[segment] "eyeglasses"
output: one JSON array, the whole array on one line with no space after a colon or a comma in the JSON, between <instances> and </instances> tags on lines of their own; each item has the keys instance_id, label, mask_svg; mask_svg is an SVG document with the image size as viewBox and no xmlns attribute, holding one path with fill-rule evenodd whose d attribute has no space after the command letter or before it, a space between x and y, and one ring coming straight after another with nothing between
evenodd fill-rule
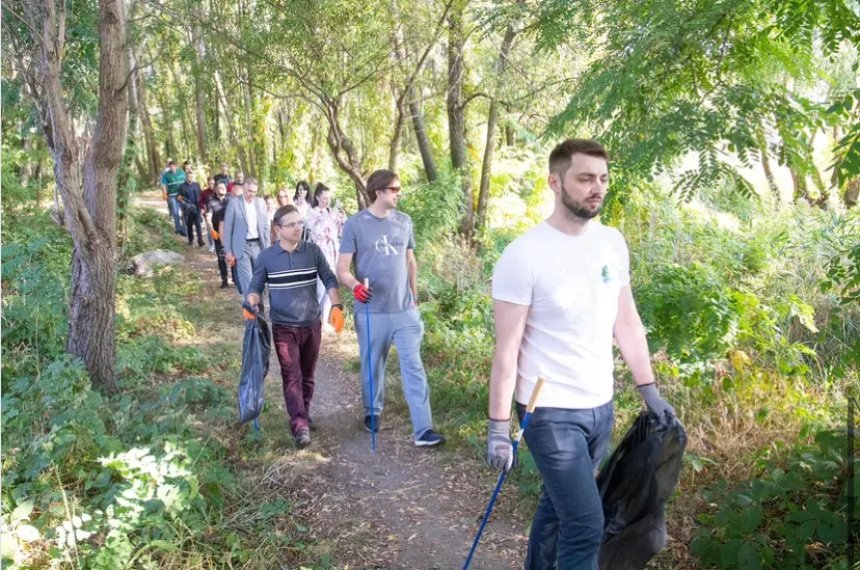
<instances>
[{"instance_id":1,"label":"eyeglasses","mask_svg":"<svg viewBox=\"0 0 860 570\"><path fill-rule=\"evenodd\" d=\"M390 187L385 187L382 189L390 192L394 194L398 194L402 192L402 187L398 186L388 186Z\"/></svg>"},{"instance_id":2,"label":"eyeglasses","mask_svg":"<svg viewBox=\"0 0 860 570\"><path fill-rule=\"evenodd\" d=\"M293 229L304 226L304 221L300 220L299 221L293 222L286 224L277 224L279 227L289 229Z\"/></svg>"}]
</instances>

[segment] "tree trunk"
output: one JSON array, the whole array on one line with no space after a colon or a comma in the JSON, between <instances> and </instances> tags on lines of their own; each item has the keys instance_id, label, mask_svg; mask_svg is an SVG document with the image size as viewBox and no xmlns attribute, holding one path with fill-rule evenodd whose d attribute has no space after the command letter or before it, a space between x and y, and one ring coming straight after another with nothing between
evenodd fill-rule
<instances>
[{"instance_id":1,"label":"tree trunk","mask_svg":"<svg viewBox=\"0 0 860 570\"><path fill-rule=\"evenodd\" d=\"M149 183L159 184L162 165L152 123L147 104L146 95L145 79L137 68L135 62L135 68L132 74L136 91L137 98L138 115L140 119L143 132L147 159L147 167ZM132 48L133 61L137 61Z\"/></svg>"},{"instance_id":2,"label":"tree trunk","mask_svg":"<svg viewBox=\"0 0 860 570\"><path fill-rule=\"evenodd\" d=\"M41 30L38 76L40 92L37 102L43 122L47 142L54 159L57 188L63 199L65 224L73 240L69 326L67 351L82 359L95 387L107 392L116 391L115 361L115 266L116 194L117 172L122 159L127 127L127 96L128 64L126 49L126 25L125 2L99 0L99 96L95 132L83 165L83 185L81 178L80 149L61 84L63 46L65 31L65 13L57 14L55 0L43 0L41 7L33 5L28 7L34 29Z\"/></svg>"},{"instance_id":3,"label":"tree trunk","mask_svg":"<svg viewBox=\"0 0 860 570\"><path fill-rule=\"evenodd\" d=\"M463 26L463 18L464 8L462 4L451 9L449 18L447 59L448 63L448 81L446 103L449 129L450 152L453 172L459 177L462 195L463 211L459 231L464 236L471 237L474 227L474 203L470 167L467 153L465 133L465 105L463 97L464 75L463 49L465 41Z\"/></svg>"},{"instance_id":4,"label":"tree trunk","mask_svg":"<svg viewBox=\"0 0 860 570\"><path fill-rule=\"evenodd\" d=\"M202 161L208 162L208 139L207 132L205 87L203 83L203 75L205 56L205 50L202 41L199 27L196 23L191 25L192 40L195 48L196 58L193 68L195 95L196 127L196 133L198 152Z\"/></svg>"},{"instance_id":5,"label":"tree trunk","mask_svg":"<svg viewBox=\"0 0 860 570\"><path fill-rule=\"evenodd\" d=\"M247 141L247 148L246 148L248 163L245 170L246 176L256 177L257 169L257 165L256 150L253 143L253 119L252 115L253 107L253 101L251 91L248 82L249 78L246 69L246 73L241 82L241 88L243 100L243 114L246 131L244 135Z\"/></svg>"},{"instance_id":6,"label":"tree trunk","mask_svg":"<svg viewBox=\"0 0 860 570\"><path fill-rule=\"evenodd\" d=\"M483 229L486 223L486 214L488 206L490 181L494 152L496 145L496 126L498 118L499 108L499 101L495 97L491 100L488 113L486 142L482 164L477 211L476 226L479 231ZM509 54L516 32L513 26L509 24L504 35L499 54L499 59L497 65L497 82L503 83Z\"/></svg>"},{"instance_id":7,"label":"tree trunk","mask_svg":"<svg viewBox=\"0 0 860 570\"><path fill-rule=\"evenodd\" d=\"M22 188L27 188L33 173L33 163L32 158L33 143L32 136L28 134L23 134L22 143L24 154L24 162L20 169L19 182Z\"/></svg>"},{"instance_id":8,"label":"tree trunk","mask_svg":"<svg viewBox=\"0 0 860 570\"><path fill-rule=\"evenodd\" d=\"M353 181L356 191L357 204L359 209L365 209L370 203L369 197L366 191L366 183L362 172L360 160L353 143L345 134L340 124L339 113L339 101L329 100L326 103L326 116L329 123L328 135L326 140L333 157L339 166Z\"/></svg>"},{"instance_id":9,"label":"tree trunk","mask_svg":"<svg viewBox=\"0 0 860 570\"><path fill-rule=\"evenodd\" d=\"M438 173L434 158L430 141L425 126L423 114L415 95L415 87L410 87L408 95L409 99L409 107L412 124L423 165L428 182L434 182L438 177Z\"/></svg>"},{"instance_id":10,"label":"tree trunk","mask_svg":"<svg viewBox=\"0 0 860 570\"><path fill-rule=\"evenodd\" d=\"M389 150L388 169L397 172L397 167L404 120L404 105L397 105L395 125L390 143Z\"/></svg>"},{"instance_id":11,"label":"tree trunk","mask_svg":"<svg viewBox=\"0 0 860 570\"><path fill-rule=\"evenodd\" d=\"M781 194L773 176L768 149L768 146L763 125L759 125L755 134L758 148L764 173L770 190L775 199L777 204L781 204Z\"/></svg>"},{"instance_id":12,"label":"tree trunk","mask_svg":"<svg viewBox=\"0 0 860 570\"><path fill-rule=\"evenodd\" d=\"M248 172L248 157L245 151L245 145L243 145L237 135L234 123L234 109L226 92L223 83L220 72L216 67L213 74L215 82L216 91L225 113L225 121L227 125L230 141L235 141L238 153L238 156L243 172Z\"/></svg>"}]
</instances>

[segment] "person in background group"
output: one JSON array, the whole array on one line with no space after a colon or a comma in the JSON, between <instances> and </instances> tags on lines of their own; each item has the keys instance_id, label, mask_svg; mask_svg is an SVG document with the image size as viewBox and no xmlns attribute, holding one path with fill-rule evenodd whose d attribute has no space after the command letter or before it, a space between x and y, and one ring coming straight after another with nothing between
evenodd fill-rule
<instances>
[{"instance_id":1,"label":"person in background group","mask_svg":"<svg viewBox=\"0 0 860 570\"><path fill-rule=\"evenodd\" d=\"M178 199L179 191L180 186L185 182L185 174L184 170L177 169L175 162L170 160L167 166L167 170L162 174L161 183L163 199L168 202L168 207L170 215L173 219L174 223L175 233L181 235L186 235L184 221Z\"/></svg>"},{"instance_id":2,"label":"person in background group","mask_svg":"<svg viewBox=\"0 0 860 570\"><path fill-rule=\"evenodd\" d=\"M199 205L201 216L206 216L209 202L215 194L215 180L213 176L209 176L207 180L207 187L202 192ZM211 233L206 231L209 252L214 252L214 241Z\"/></svg>"},{"instance_id":3,"label":"person in background group","mask_svg":"<svg viewBox=\"0 0 860 570\"><path fill-rule=\"evenodd\" d=\"M193 245L193 239L194 229L196 229L198 246L204 246L201 230L201 211L199 206L201 199L202 191L199 185L194 179L195 177L193 171L189 170L186 175L186 180L180 187L178 199L181 203L181 207L184 213L185 224L187 231L188 245Z\"/></svg>"},{"instance_id":4,"label":"person in background group","mask_svg":"<svg viewBox=\"0 0 860 570\"><path fill-rule=\"evenodd\" d=\"M613 427L613 338L630 370L636 386L648 409L667 422L675 410L660 396L654 378L645 331L631 292L628 248L621 232L596 221L608 190L608 152L594 140L568 139L555 147L549 157L548 184L554 195L554 210L546 220L509 244L495 266L491 285L494 302L495 348L490 376L487 462L496 469L511 469L514 459L511 437L511 403L514 398L516 412L521 420L539 376L546 381L524 436L542 479L541 495L531 528L525 565L526 570L574 569L597 570L599 553L604 533L604 514L594 474L608 446Z\"/></svg>"},{"instance_id":5,"label":"person in background group","mask_svg":"<svg viewBox=\"0 0 860 570\"><path fill-rule=\"evenodd\" d=\"M215 183L224 183L226 189L232 181L229 175L229 165L226 163L221 163L220 168L220 172L214 176Z\"/></svg>"},{"instance_id":6,"label":"person in background group","mask_svg":"<svg viewBox=\"0 0 860 570\"><path fill-rule=\"evenodd\" d=\"M237 171L233 180L227 184L227 188L228 194L233 195L233 188L235 185L244 186L244 173L240 170Z\"/></svg>"},{"instance_id":7,"label":"person in background group","mask_svg":"<svg viewBox=\"0 0 860 570\"><path fill-rule=\"evenodd\" d=\"M285 187L283 187L277 191L276 196L276 202L275 206L276 210L284 206L288 205L292 205L292 200L289 194L289 190ZM275 226L272 224L271 230L272 234L271 238L271 242L274 243L277 241L276 230Z\"/></svg>"},{"instance_id":8,"label":"person in background group","mask_svg":"<svg viewBox=\"0 0 860 570\"><path fill-rule=\"evenodd\" d=\"M241 199L244 193L244 186L240 184L233 184L232 191L228 191L226 196L224 213L222 215L218 224L214 225L221 237L222 245L225 243L223 238L224 234L224 217L226 214L226 204L231 200ZM244 293L241 289L240 282L238 278L238 273L235 261L232 263L228 263L233 281L239 293ZM225 262L226 260L226 250L225 252Z\"/></svg>"},{"instance_id":9,"label":"person in background group","mask_svg":"<svg viewBox=\"0 0 860 570\"><path fill-rule=\"evenodd\" d=\"M208 231L213 240L217 257L217 262L221 280L221 288L228 288L228 275L224 249L220 234L218 230L223 222L228 198L225 184L221 182L216 184L215 188L215 192L207 204L206 213L206 223ZM236 284L236 269L232 266L233 280Z\"/></svg>"},{"instance_id":10,"label":"person in background group","mask_svg":"<svg viewBox=\"0 0 860 570\"><path fill-rule=\"evenodd\" d=\"M289 195L289 191L286 187L282 187L276 194L276 207L280 208L284 206L292 204L292 200Z\"/></svg>"},{"instance_id":11,"label":"person in background group","mask_svg":"<svg viewBox=\"0 0 860 570\"><path fill-rule=\"evenodd\" d=\"M355 323L361 358L362 395L365 413L364 426L367 431L379 431L379 416L383 408L386 359L392 342L396 345L400 361L403 391L410 412L415 446L435 446L444 442L445 438L433 430L428 383L420 355L420 347L424 329L417 306L417 268L412 221L408 215L397 210L401 187L398 175L390 170L377 170L367 179L367 191L372 201L371 205L348 219L345 224L336 268L341 282L352 290L355 298ZM372 362L374 394L370 390L368 367ZM371 331L366 324L366 311L370 311ZM349 268L355 257L355 275ZM362 282L369 278L369 288ZM368 348L368 334L372 337Z\"/></svg>"},{"instance_id":12,"label":"person in background group","mask_svg":"<svg viewBox=\"0 0 860 570\"><path fill-rule=\"evenodd\" d=\"M275 212L277 208L274 205L274 201L270 195L264 195L263 198L267 214L268 219L271 227L272 227L272 223Z\"/></svg>"},{"instance_id":13,"label":"person in background group","mask_svg":"<svg viewBox=\"0 0 860 570\"><path fill-rule=\"evenodd\" d=\"M310 189L309 184L303 180L297 183L293 198L293 202L302 218L305 221L307 214L311 207L309 200L309 195Z\"/></svg>"},{"instance_id":14,"label":"person in background group","mask_svg":"<svg viewBox=\"0 0 860 570\"><path fill-rule=\"evenodd\" d=\"M331 190L320 182L315 187L313 199L315 206L308 214L306 224L309 235L309 240L318 245L331 268L336 266L341 235L346 218L342 212L331 207ZM331 304L326 295L326 290L322 281L317 281L317 293L322 307L321 321L326 332L331 332L331 326L327 324Z\"/></svg>"},{"instance_id":15,"label":"person in background group","mask_svg":"<svg viewBox=\"0 0 860 570\"><path fill-rule=\"evenodd\" d=\"M238 285L240 292L247 292L256 264L257 258L261 251L270 245L270 230L268 218L263 200L257 197L258 186L255 179L250 178L245 182L242 198L233 198L228 203L223 226L222 240L225 248L225 259L229 265L237 265Z\"/></svg>"},{"instance_id":16,"label":"person in background group","mask_svg":"<svg viewBox=\"0 0 860 570\"><path fill-rule=\"evenodd\" d=\"M300 240L303 224L295 206L288 205L278 209L274 217L279 241L260 253L246 297L247 305L253 308L259 305L264 287L268 285L272 338L281 368L284 398L290 419L290 425L297 447L304 448L310 443L310 430L314 427L310 417L310 405L314 390L314 378L321 338L320 309L316 293L317 278L323 281L333 306L331 313L332 325L337 332L341 331L344 323L337 279L319 248L314 244ZM255 319L255 312L244 310L244 318Z\"/></svg>"}]
</instances>

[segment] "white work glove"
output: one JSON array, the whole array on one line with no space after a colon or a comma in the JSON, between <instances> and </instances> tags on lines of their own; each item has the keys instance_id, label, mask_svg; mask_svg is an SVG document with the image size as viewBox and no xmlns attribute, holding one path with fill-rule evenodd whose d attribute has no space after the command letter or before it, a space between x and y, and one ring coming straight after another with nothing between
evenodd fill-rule
<instances>
[{"instance_id":1,"label":"white work glove","mask_svg":"<svg viewBox=\"0 0 860 570\"><path fill-rule=\"evenodd\" d=\"M661 397L655 383L642 385L637 387L648 409L652 412L657 415L662 422L665 416L676 417L675 409Z\"/></svg>"},{"instance_id":2,"label":"white work glove","mask_svg":"<svg viewBox=\"0 0 860 570\"><path fill-rule=\"evenodd\" d=\"M510 433L510 420L505 421L489 420L487 443L487 463L495 469L508 471L512 468L514 460L513 451L513 444Z\"/></svg>"}]
</instances>

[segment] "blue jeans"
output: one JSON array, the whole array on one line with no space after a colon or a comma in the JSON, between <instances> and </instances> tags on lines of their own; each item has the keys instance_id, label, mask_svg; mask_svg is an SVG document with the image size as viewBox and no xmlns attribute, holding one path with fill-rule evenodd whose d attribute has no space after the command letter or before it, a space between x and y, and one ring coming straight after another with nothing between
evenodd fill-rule
<instances>
[{"instance_id":1,"label":"blue jeans","mask_svg":"<svg viewBox=\"0 0 860 570\"><path fill-rule=\"evenodd\" d=\"M168 195L168 207L170 216L173 218L175 228L175 232L182 235L186 235L184 224L183 216L180 204L178 200L178 195Z\"/></svg>"},{"instance_id":2,"label":"blue jeans","mask_svg":"<svg viewBox=\"0 0 860 570\"><path fill-rule=\"evenodd\" d=\"M602 504L595 479L595 473L608 446L614 421L614 405L610 402L592 409L537 408L523 435L543 480L541 495L532 524L525 566L526 570L597 570L599 550L602 542L604 523ZM518 405L518 415L522 418L524 406Z\"/></svg>"},{"instance_id":3,"label":"blue jeans","mask_svg":"<svg viewBox=\"0 0 860 570\"><path fill-rule=\"evenodd\" d=\"M417 308L395 313L371 313L370 318L371 340L370 357L374 374L373 391L371 396L368 372L367 319L364 306L356 302L355 323L361 358L362 396L366 415L379 414L383 411L386 360L392 343L396 346L399 358L404 396L409 408L414 437L418 438L426 431L432 428L432 416L429 397L429 388L420 355L420 348L424 327Z\"/></svg>"},{"instance_id":4,"label":"blue jeans","mask_svg":"<svg viewBox=\"0 0 860 570\"><path fill-rule=\"evenodd\" d=\"M234 277L239 293L244 294L248 292L253 272L256 266L256 260L261 251L261 242L259 241L245 241L244 252L237 252L236 271Z\"/></svg>"}]
</instances>

